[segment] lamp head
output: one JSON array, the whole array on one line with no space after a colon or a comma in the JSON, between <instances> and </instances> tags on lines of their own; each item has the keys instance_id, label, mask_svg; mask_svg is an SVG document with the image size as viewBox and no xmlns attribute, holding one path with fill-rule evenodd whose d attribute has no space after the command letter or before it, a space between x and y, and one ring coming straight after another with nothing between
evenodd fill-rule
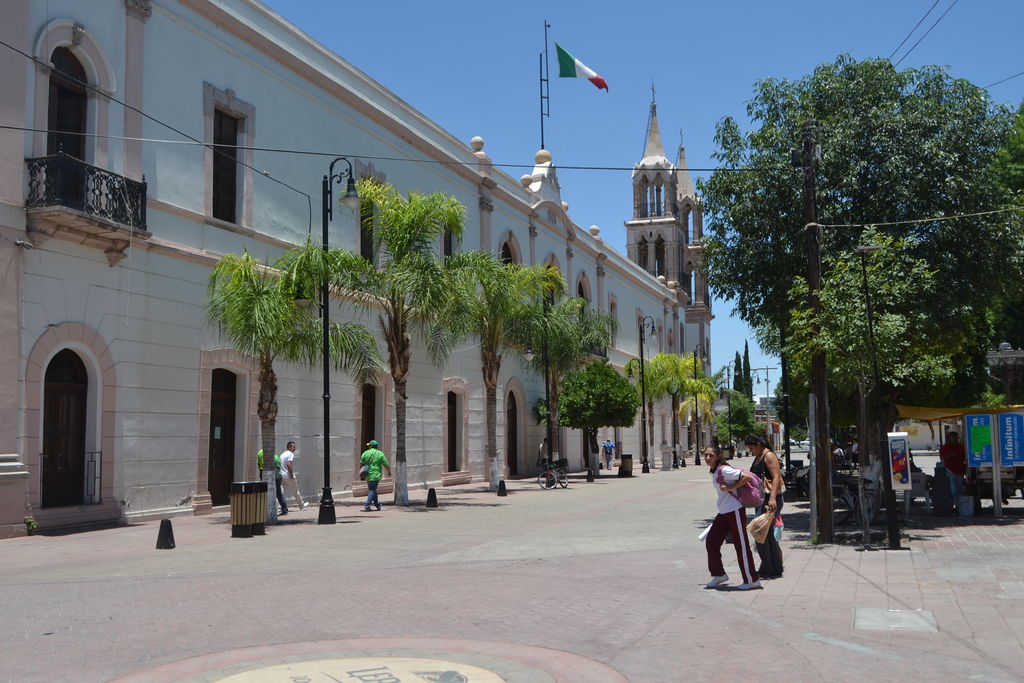
<instances>
[{"instance_id":1,"label":"lamp head","mask_svg":"<svg viewBox=\"0 0 1024 683\"><path fill-rule=\"evenodd\" d=\"M346 191L341 201L347 207L351 210L354 211L359 208L361 201L357 191L354 179L351 173L349 173L346 186Z\"/></svg>"},{"instance_id":2,"label":"lamp head","mask_svg":"<svg viewBox=\"0 0 1024 683\"><path fill-rule=\"evenodd\" d=\"M524 359L528 362L532 362L535 357L534 351L533 353L532 347L528 346L523 354Z\"/></svg>"},{"instance_id":3,"label":"lamp head","mask_svg":"<svg viewBox=\"0 0 1024 683\"><path fill-rule=\"evenodd\" d=\"M879 245L860 245L854 248L856 252L862 254L866 254L874 251L881 250L883 247Z\"/></svg>"}]
</instances>

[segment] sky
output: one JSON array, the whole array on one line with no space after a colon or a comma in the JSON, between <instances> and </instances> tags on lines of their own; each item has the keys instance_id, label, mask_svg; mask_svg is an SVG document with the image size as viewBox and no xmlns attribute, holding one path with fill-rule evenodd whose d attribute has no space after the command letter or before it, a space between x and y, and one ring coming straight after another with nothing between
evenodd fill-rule
<instances>
[{"instance_id":1,"label":"sky","mask_svg":"<svg viewBox=\"0 0 1024 683\"><path fill-rule=\"evenodd\" d=\"M662 137L670 160L682 139L690 169L713 169L716 123L732 115L748 131L745 109L757 81L767 78L798 79L845 52L858 59L889 56L900 67L949 66L951 74L987 88L995 102L1018 106L1024 93L1024 53L1019 32L1024 23L1024 0L864 0L854 3L819 0L725 0L694 2L687 0L634 4L630 2L483 3L466 1L363 3L329 0L264 0L272 9L467 144L473 136L483 136L489 157L515 179L530 169L511 165L531 165L540 146L539 55L545 48L544 23L549 23L550 117L544 120L545 146L552 154L572 220L585 228L597 224L605 241L625 254L625 222L632 214L630 170L571 170L564 166L630 168L642 158L653 85ZM727 301L713 301L712 372L725 366L748 340L752 368L776 368L754 393L772 393L779 378L778 358L766 355ZM604 78L610 88L607 93L583 79L559 78L555 41ZM694 180L708 176L707 172L693 171Z\"/></svg>"}]
</instances>

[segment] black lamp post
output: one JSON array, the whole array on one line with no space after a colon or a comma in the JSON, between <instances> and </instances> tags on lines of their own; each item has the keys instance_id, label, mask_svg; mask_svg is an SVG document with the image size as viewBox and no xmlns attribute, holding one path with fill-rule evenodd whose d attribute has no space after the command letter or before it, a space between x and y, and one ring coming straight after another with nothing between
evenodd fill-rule
<instances>
[{"instance_id":1,"label":"black lamp post","mask_svg":"<svg viewBox=\"0 0 1024 683\"><path fill-rule=\"evenodd\" d=\"M695 440L695 465L701 465L700 457L701 449L700 440L701 442L698 400L698 395L695 391L694 396L694 408L693 412ZM706 354L706 350L703 343L699 343L694 347L693 356L693 378L697 380L698 357L703 359Z\"/></svg>"},{"instance_id":2,"label":"black lamp post","mask_svg":"<svg viewBox=\"0 0 1024 683\"><path fill-rule=\"evenodd\" d=\"M732 425L731 396L731 389L729 385L735 371L735 360L730 360L727 364L725 376L725 396L727 403L727 409L728 419L727 428L728 448L730 456L732 455L732 446L733 436L731 431Z\"/></svg>"},{"instance_id":3,"label":"black lamp post","mask_svg":"<svg viewBox=\"0 0 1024 683\"><path fill-rule=\"evenodd\" d=\"M876 407L878 414L879 442L880 447L879 454L886 461L884 482L885 492L888 545L889 549L900 549L900 544L895 494L892 483L891 459L888 453L888 444L884 419L880 380L877 359L877 351L874 338L872 305L868 283L866 265L867 254L882 249L877 245L859 245L854 250L860 255L866 314L869 331L869 340L871 351L874 391L876 392Z\"/></svg>"},{"instance_id":4,"label":"black lamp post","mask_svg":"<svg viewBox=\"0 0 1024 683\"><path fill-rule=\"evenodd\" d=\"M639 334L640 369L642 423L641 427L642 437L642 473L649 473L650 469L648 457L647 424L647 413L646 408L647 402L645 380L645 365L644 356L645 330L648 324L650 325L650 336L655 336L656 330L653 317L649 316L645 316L638 322Z\"/></svg>"},{"instance_id":5,"label":"black lamp post","mask_svg":"<svg viewBox=\"0 0 1024 683\"><path fill-rule=\"evenodd\" d=\"M549 378L550 370L548 350L547 320L548 310L548 300L546 296L543 300L542 354L542 361L544 368L544 375L546 438L546 464L550 466L553 460L553 432L551 416ZM530 362L536 357L529 346L524 354L524 358Z\"/></svg>"},{"instance_id":6,"label":"black lamp post","mask_svg":"<svg viewBox=\"0 0 1024 683\"><path fill-rule=\"evenodd\" d=\"M678 408L677 399L680 389L679 383L675 380L671 380L668 385L667 389L672 401L672 450L673 456L672 467L677 469L680 465L677 448L678 444ZM681 464L685 467L685 461Z\"/></svg>"},{"instance_id":7,"label":"black lamp post","mask_svg":"<svg viewBox=\"0 0 1024 683\"><path fill-rule=\"evenodd\" d=\"M331 488L330 471L330 397L329 296L327 277L325 272L321 285L322 353L323 377L324 459L324 483L317 524L336 524L336 513ZM328 174L322 177L322 249L327 254L329 237L328 227L333 215L332 187L335 180L341 182L347 179L346 192L342 199L345 206L353 210L359 209L360 201L355 184L351 162L345 157L338 157L331 162ZM347 170L334 173L335 164L343 160L347 166Z\"/></svg>"}]
</instances>

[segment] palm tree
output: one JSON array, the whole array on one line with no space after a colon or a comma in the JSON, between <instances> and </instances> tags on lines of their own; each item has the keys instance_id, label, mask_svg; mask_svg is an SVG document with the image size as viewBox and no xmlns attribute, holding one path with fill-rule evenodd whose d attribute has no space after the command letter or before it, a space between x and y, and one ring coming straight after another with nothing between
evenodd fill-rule
<instances>
[{"instance_id":1,"label":"palm tree","mask_svg":"<svg viewBox=\"0 0 1024 683\"><path fill-rule=\"evenodd\" d=\"M451 290L450 304L441 326L451 331L455 340L470 334L480 339L481 367L486 397L486 451L490 474L489 489L497 490L500 477L500 466L497 455L497 386L504 354L511 350L524 348L519 331L527 325L531 301L563 289L564 282L560 273L549 265L525 266L515 263L502 263L493 254L482 252L468 252L458 265L463 266L463 276Z\"/></svg>"},{"instance_id":2,"label":"palm tree","mask_svg":"<svg viewBox=\"0 0 1024 683\"><path fill-rule=\"evenodd\" d=\"M394 385L396 443L394 504L409 505L406 442L407 387L414 335L427 342L435 337L436 319L444 309L456 266L439 258L439 246L446 233L457 239L463 231L465 209L455 198L438 192L428 195L411 192L404 196L395 188L372 179L363 179L358 182L358 194L363 200L363 218L372 220L375 251L379 252L380 267L362 256L344 250L332 251L331 287L372 311L377 311L379 325L388 350L389 369ZM428 345L432 360L439 365L443 360L445 346Z\"/></svg>"},{"instance_id":3,"label":"palm tree","mask_svg":"<svg viewBox=\"0 0 1024 683\"><path fill-rule=\"evenodd\" d=\"M218 263L209 276L206 306L207 321L218 328L220 335L236 350L255 359L259 368L259 398L256 411L261 424L261 442L264 453L276 454L277 377L273 362L278 358L311 367L322 361L322 331L319 319L311 315L309 310L296 302L296 281L311 277L293 264L291 275L257 262L246 250L242 255L227 254ZM330 332L330 352L338 366L361 378L367 376L380 366L375 341L366 329L354 323L334 323ZM276 521L276 508L273 495L268 495L268 521ZM269 485L273 486L273 469L264 471Z\"/></svg>"},{"instance_id":4,"label":"palm tree","mask_svg":"<svg viewBox=\"0 0 1024 683\"><path fill-rule=\"evenodd\" d=\"M671 395L673 402L673 411L677 411L678 394L680 389L685 389L690 385L686 384L692 376L692 365L681 356L675 354L659 353L645 362L644 371L644 382L646 393L648 423L645 427L648 431L648 443L654 444L654 402ZM626 370L635 376L639 376L639 358L634 358L626 363ZM670 392L673 387L677 390L675 396Z\"/></svg>"},{"instance_id":5,"label":"palm tree","mask_svg":"<svg viewBox=\"0 0 1024 683\"><path fill-rule=\"evenodd\" d=\"M558 399L564 378L570 373L582 367L593 358L603 356L611 342L617 329L617 321L614 316L594 310L584 298L568 298L545 310L542 304L533 304L530 316L534 322L523 330L531 331L534 340L546 335L548 346L550 413L553 425L559 425ZM544 360L539 355L530 364L539 375L544 373Z\"/></svg>"},{"instance_id":6,"label":"palm tree","mask_svg":"<svg viewBox=\"0 0 1024 683\"><path fill-rule=\"evenodd\" d=\"M698 361L694 363L694 357L691 353L688 358L684 356L680 357L682 369L686 376L683 382L682 391L686 397L679 405L678 411L679 419L685 422L690 416L695 430L700 430L699 420L707 420L714 413L714 401L717 394L714 379L705 376L703 370L703 364Z\"/></svg>"}]
</instances>

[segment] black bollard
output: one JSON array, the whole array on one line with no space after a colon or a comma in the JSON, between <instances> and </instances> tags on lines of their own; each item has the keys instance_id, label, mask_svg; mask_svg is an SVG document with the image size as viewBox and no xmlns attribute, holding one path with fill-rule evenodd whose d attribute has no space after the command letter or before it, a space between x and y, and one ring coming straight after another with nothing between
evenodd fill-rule
<instances>
[{"instance_id":1,"label":"black bollard","mask_svg":"<svg viewBox=\"0 0 1024 683\"><path fill-rule=\"evenodd\" d=\"M430 488L428 491L426 506L428 508L437 508L438 506L436 492L434 488Z\"/></svg>"},{"instance_id":2,"label":"black bollard","mask_svg":"<svg viewBox=\"0 0 1024 683\"><path fill-rule=\"evenodd\" d=\"M499 480L498 488L497 491L497 495L502 497L507 496L507 492L506 485L504 480Z\"/></svg>"},{"instance_id":3,"label":"black bollard","mask_svg":"<svg viewBox=\"0 0 1024 683\"><path fill-rule=\"evenodd\" d=\"M162 519L159 530L156 545L156 549L175 549L175 544L171 521L170 519Z\"/></svg>"},{"instance_id":4,"label":"black bollard","mask_svg":"<svg viewBox=\"0 0 1024 683\"><path fill-rule=\"evenodd\" d=\"M589 482L594 482L595 478L594 477L593 469L589 468L588 467L586 481Z\"/></svg>"}]
</instances>

